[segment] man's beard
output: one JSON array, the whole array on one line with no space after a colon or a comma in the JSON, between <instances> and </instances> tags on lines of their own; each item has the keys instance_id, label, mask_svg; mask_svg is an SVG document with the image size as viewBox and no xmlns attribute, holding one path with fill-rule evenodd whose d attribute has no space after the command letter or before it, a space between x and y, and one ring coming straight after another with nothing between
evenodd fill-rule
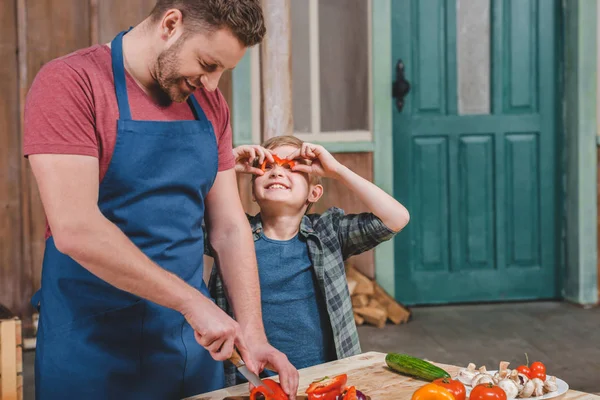
<instances>
[{"instance_id":1,"label":"man's beard","mask_svg":"<svg viewBox=\"0 0 600 400\"><path fill-rule=\"evenodd\" d=\"M183 92L180 85L185 82L185 78L179 74L179 65L178 58L181 47L183 43L183 38L179 38L171 47L160 53L155 64L156 80L163 96L159 96L159 103L185 102L192 92Z\"/></svg>"}]
</instances>

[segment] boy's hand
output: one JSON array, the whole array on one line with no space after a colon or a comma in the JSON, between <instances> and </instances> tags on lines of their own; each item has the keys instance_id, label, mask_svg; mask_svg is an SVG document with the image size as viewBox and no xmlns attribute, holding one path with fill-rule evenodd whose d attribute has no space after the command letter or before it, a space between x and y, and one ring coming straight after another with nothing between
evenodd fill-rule
<instances>
[{"instance_id":1,"label":"boy's hand","mask_svg":"<svg viewBox=\"0 0 600 400\"><path fill-rule=\"evenodd\" d=\"M337 177L342 166L323 146L308 143L304 143L302 148L285 157L290 160L300 158L306 159L312 162L309 164L296 163L292 170L312 174L317 176L333 178Z\"/></svg>"},{"instance_id":2,"label":"boy's hand","mask_svg":"<svg viewBox=\"0 0 600 400\"><path fill-rule=\"evenodd\" d=\"M248 173L258 175L262 175L265 173L261 169L253 166L255 160L258 159L258 165L262 164L265 159L269 160L270 162L274 162L274 160L271 151L258 145L242 145L233 149L233 153L235 158L235 171L238 173Z\"/></svg>"}]
</instances>

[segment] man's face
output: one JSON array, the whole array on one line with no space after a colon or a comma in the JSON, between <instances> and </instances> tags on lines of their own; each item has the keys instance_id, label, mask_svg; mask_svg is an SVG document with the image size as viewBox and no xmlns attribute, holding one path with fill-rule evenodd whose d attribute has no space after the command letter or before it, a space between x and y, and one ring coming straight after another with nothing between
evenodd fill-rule
<instances>
[{"instance_id":1,"label":"man's face","mask_svg":"<svg viewBox=\"0 0 600 400\"><path fill-rule=\"evenodd\" d=\"M233 69L243 56L245 52L245 48L228 29L222 29L208 34L194 33L187 36L180 36L173 44L158 55L154 68L153 74L163 92L167 94L172 101L183 102L197 89L203 87L209 91L213 91L217 88L219 80L225 69Z\"/></svg>"}]
</instances>

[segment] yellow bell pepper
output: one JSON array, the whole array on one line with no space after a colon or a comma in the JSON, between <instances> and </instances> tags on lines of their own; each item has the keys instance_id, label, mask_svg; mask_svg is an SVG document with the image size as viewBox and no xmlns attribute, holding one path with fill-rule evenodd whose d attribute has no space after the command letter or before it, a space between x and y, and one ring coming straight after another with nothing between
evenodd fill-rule
<instances>
[{"instance_id":1,"label":"yellow bell pepper","mask_svg":"<svg viewBox=\"0 0 600 400\"><path fill-rule=\"evenodd\" d=\"M454 396L450 391L443 387L432 383L429 383L416 390L413 394L411 400L455 400Z\"/></svg>"}]
</instances>

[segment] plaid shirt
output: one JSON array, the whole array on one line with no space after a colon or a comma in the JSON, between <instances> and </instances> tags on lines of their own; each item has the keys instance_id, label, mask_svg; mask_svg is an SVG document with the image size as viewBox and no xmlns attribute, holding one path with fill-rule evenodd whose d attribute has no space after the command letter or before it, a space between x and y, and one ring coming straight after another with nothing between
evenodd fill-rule
<instances>
[{"instance_id":1,"label":"plaid shirt","mask_svg":"<svg viewBox=\"0 0 600 400\"><path fill-rule=\"evenodd\" d=\"M336 351L338 359L360 354L361 350L346 278L344 261L350 257L372 249L382 242L391 239L395 234L378 217L371 213L350 214L346 215L343 210L333 207L321 215L315 214L305 215L301 222L299 233L306 241L310 258L317 277L318 285L324 296L333 332ZM218 268L213 268L209 283L209 291L218 306L232 316L234 316L227 300ZM253 217L248 215L255 241L259 239L262 229L262 223L259 214ZM233 378L235 371L230 363L226 363L227 385L234 384ZM211 256L212 250L207 239L206 253Z\"/></svg>"}]
</instances>

